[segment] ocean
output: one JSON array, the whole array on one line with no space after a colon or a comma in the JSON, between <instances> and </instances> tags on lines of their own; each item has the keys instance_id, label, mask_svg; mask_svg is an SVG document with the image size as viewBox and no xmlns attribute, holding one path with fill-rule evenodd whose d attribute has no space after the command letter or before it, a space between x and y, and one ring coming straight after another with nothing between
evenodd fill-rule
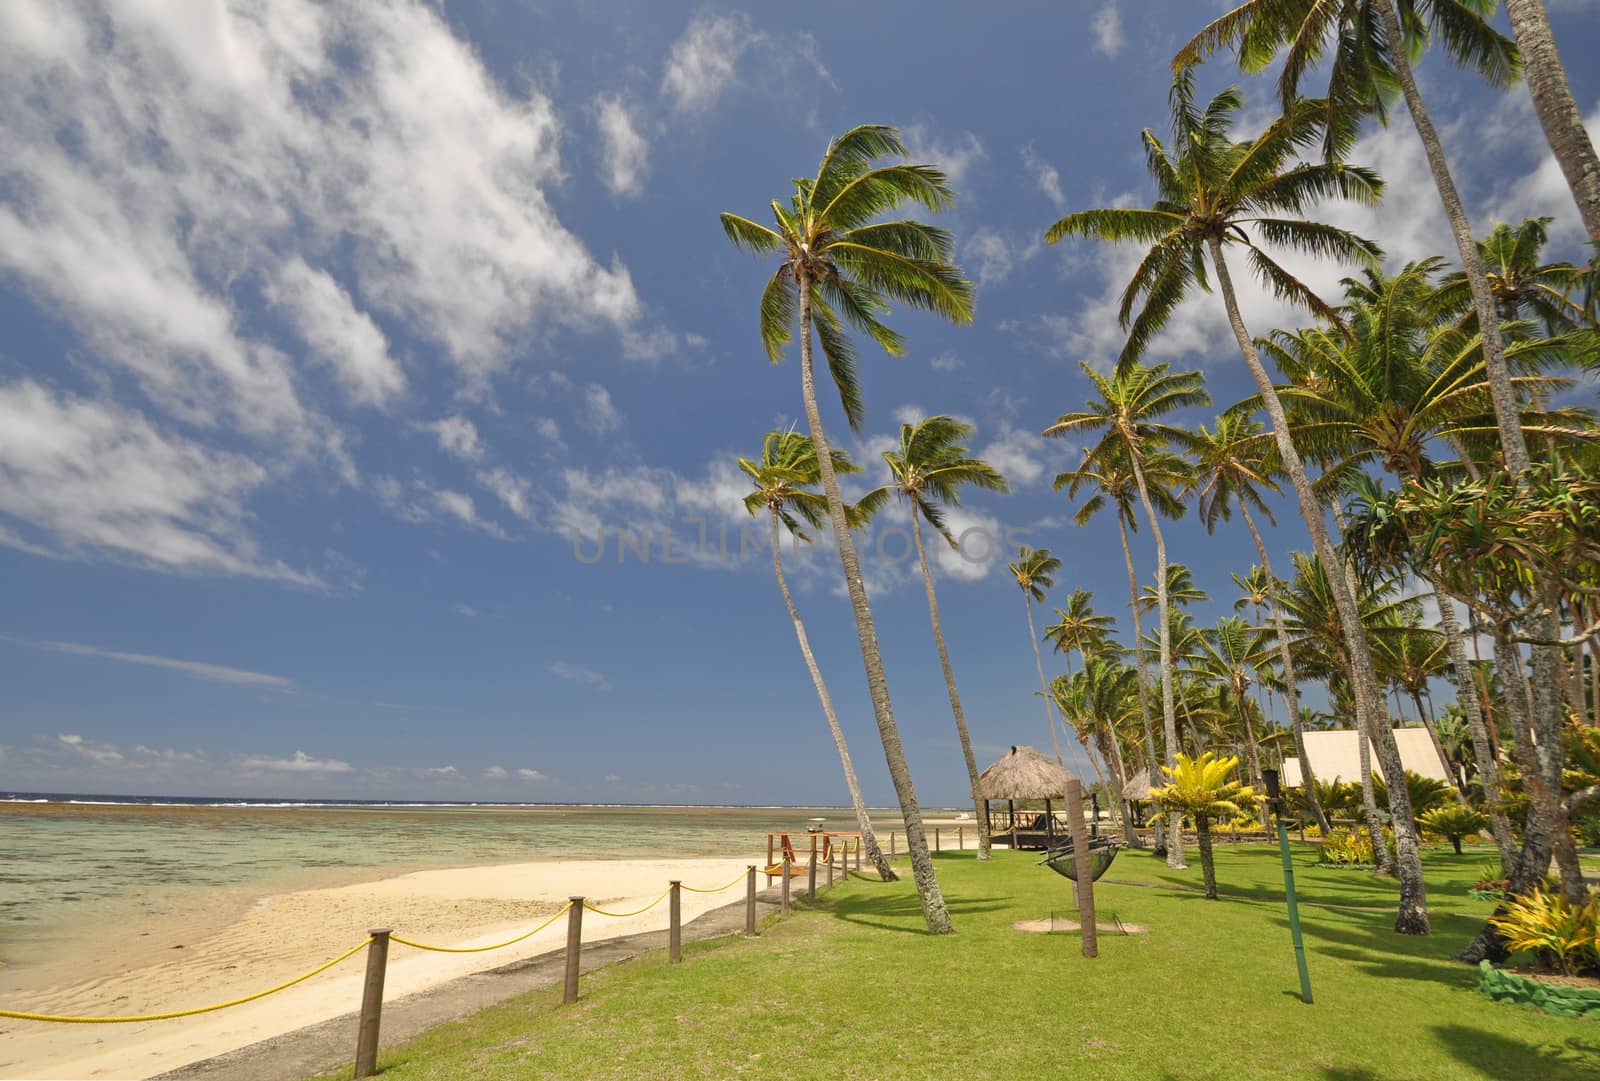
<instances>
[{"instance_id":1,"label":"ocean","mask_svg":"<svg viewBox=\"0 0 1600 1081\"><path fill-rule=\"evenodd\" d=\"M242 909L260 896L287 890L339 885L429 868L566 859L689 858L700 857L764 858L768 831L803 831L810 819L821 817L831 829L854 829L853 813L843 808L581 806L292 800L0 793L0 990L15 984L32 962L58 958L92 940L89 928L177 919L203 894L208 909L231 905ZM899 815L882 812L883 829L899 827Z\"/></svg>"}]
</instances>

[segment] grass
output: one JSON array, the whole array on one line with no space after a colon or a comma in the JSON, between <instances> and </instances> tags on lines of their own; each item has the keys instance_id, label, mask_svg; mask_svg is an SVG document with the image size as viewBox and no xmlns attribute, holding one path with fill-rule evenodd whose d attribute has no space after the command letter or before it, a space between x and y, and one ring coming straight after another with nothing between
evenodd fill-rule
<instances>
[{"instance_id":1,"label":"grass","mask_svg":"<svg viewBox=\"0 0 1600 1081\"><path fill-rule=\"evenodd\" d=\"M758 940L727 939L688 946L682 966L655 954L584 977L580 1003L562 1008L558 989L532 994L437 1028L380 1056L384 1081L771 1077L910 1078L1026 1078L1374 1081L1466 1079L1600 1079L1600 1026L1492 1002L1476 990L1476 970L1447 960L1477 929L1489 906L1465 896L1492 851L1426 852L1434 934L1426 939L1397 936L1390 930L1397 887L1368 873L1314 868L1316 848L1296 845L1296 868L1315 1004L1299 1002L1276 847L1219 848L1218 885L1228 895L1214 903L1186 890L1199 887L1199 862L1178 873L1144 852L1123 853L1096 889L1099 916L1148 926L1138 937L1101 934L1099 959L1082 959L1077 935L1017 933L1012 922L1070 912L1070 885L1023 854L998 851L991 865L978 865L972 853L945 853L936 863L959 933L927 936L910 882L855 881L787 919L769 921Z\"/></svg>"}]
</instances>

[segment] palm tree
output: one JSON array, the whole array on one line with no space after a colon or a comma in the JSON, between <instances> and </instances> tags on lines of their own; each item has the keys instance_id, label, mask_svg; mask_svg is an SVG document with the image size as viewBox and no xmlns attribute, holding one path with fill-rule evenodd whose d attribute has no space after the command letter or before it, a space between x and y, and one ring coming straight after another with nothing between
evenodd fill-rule
<instances>
[{"instance_id":1,"label":"palm tree","mask_svg":"<svg viewBox=\"0 0 1600 1081\"><path fill-rule=\"evenodd\" d=\"M1201 372L1170 372L1168 366L1126 365L1109 379L1085 363L1081 367L1098 391L1099 397L1086 402L1087 410L1064 414L1042 433L1048 438L1095 432L1100 438L1084 453L1084 466L1095 464L1105 468L1125 461L1132 473L1156 551L1162 706L1167 765L1173 764L1177 741L1167 586L1167 557L1165 543L1143 465L1146 454L1173 440L1177 428L1161 419L1183 409L1209 403ZM1184 867L1179 816L1174 812L1167 860L1170 868Z\"/></svg>"},{"instance_id":2,"label":"palm tree","mask_svg":"<svg viewBox=\"0 0 1600 1081\"><path fill-rule=\"evenodd\" d=\"M1566 179L1591 242L1600 244L1600 161L1570 87L1556 44L1543 0L1506 0L1506 7L1536 111L1548 141Z\"/></svg>"},{"instance_id":3,"label":"palm tree","mask_svg":"<svg viewBox=\"0 0 1600 1081\"><path fill-rule=\"evenodd\" d=\"M1052 556L1048 549L1032 549L1023 544L1016 559L1008 567L1025 599L1029 635L1035 657L1041 692L1045 702L1047 723L1051 736L1053 750L1058 763L1063 763L1050 692L1045 678L1038 638L1032 615L1033 602L1043 602L1054 584L1054 574L1061 569L1061 561Z\"/></svg>"},{"instance_id":4,"label":"palm tree","mask_svg":"<svg viewBox=\"0 0 1600 1081\"><path fill-rule=\"evenodd\" d=\"M1174 82L1171 105L1176 147L1170 153L1149 130L1144 133L1148 165L1158 184L1159 198L1149 209L1113 207L1070 214L1049 228L1047 242L1074 234L1148 245L1149 250L1122 297L1121 319L1131 333L1120 363L1133 364L1193 286L1209 286L1205 268L1208 254L1237 344L1266 407L1282 467L1290 479L1318 557L1328 566L1338 566L1320 504L1291 438L1283 408L1242 317L1224 254L1225 245L1245 248L1254 273L1279 295L1336 320L1336 313L1257 244L1247 226L1266 243L1357 262L1377 259L1377 246L1342 229L1293 217L1327 194L1369 203L1378 199L1382 181L1369 169L1333 161L1289 166L1291 159L1321 132L1327 108L1320 102L1296 102L1254 139L1236 143L1229 138L1232 119L1242 104L1237 87L1222 91L1202 111L1194 103L1192 72L1184 71ZM1337 574L1334 594L1347 640L1345 651L1352 669L1358 724L1372 733L1385 772L1400 775L1399 748L1384 725L1381 695L1351 589ZM1426 933L1429 929L1418 841L1407 814L1396 832L1402 886L1395 927L1401 933Z\"/></svg>"},{"instance_id":5,"label":"palm tree","mask_svg":"<svg viewBox=\"0 0 1600 1081\"><path fill-rule=\"evenodd\" d=\"M914 786L892 706L873 619L820 416L813 364L813 331L819 342L851 428L859 429L865 414L855 372L855 351L847 327L866 335L892 355L904 352L903 338L881 321L892 300L962 323L971 321L974 289L952 262L953 238L947 231L910 219L883 221L883 215L911 201L936 212L953 205L954 195L943 173L932 166L900 162L882 166L881 159L903 158L907 150L893 127L866 124L831 141L813 178L796 179L789 202L771 201L776 230L730 212L720 215L724 231L735 247L780 259L761 293L759 330L769 361L779 361L798 321L803 405L854 618L870 696L888 768L904 818L908 851L925 919L932 934L954 930L931 862Z\"/></svg>"},{"instance_id":6,"label":"palm tree","mask_svg":"<svg viewBox=\"0 0 1600 1081\"><path fill-rule=\"evenodd\" d=\"M1083 669L1077 673L1056 678L1051 685L1052 695L1063 716L1072 727L1087 751L1091 740L1098 745L1101 755L1109 764L1118 782L1115 799L1125 838L1130 845L1134 843L1132 814L1122 793L1129 779L1118 736L1119 722L1130 713L1138 675L1114 656L1096 653L1086 655Z\"/></svg>"},{"instance_id":7,"label":"palm tree","mask_svg":"<svg viewBox=\"0 0 1600 1081\"><path fill-rule=\"evenodd\" d=\"M1147 665L1141 619L1138 577L1130 546L1129 533L1138 529L1133 507L1138 497L1137 483L1125 457L1107 462L1084 461L1080 468L1056 475L1053 486L1058 492L1066 487L1069 497L1076 498L1081 487L1092 484L1096 492L1075 511L1074 524L1082 528L1100 510L1111 507L1117 524L1129 587L1131 620L1137 678L1137 693L1147 776L1153 781L1160 777L1148 691ZM1168 451L1147 452L1143 464L1146 486L1157 512L1172 520L1181 516L1185 507L1175 494L1187 481L1187 470L1182 460ZM1156 842L1158 849L1165 847L1159 815L1156 820Z\"/></svg>"},{"instance_id":8,"label":"palm tree","mask_svg":"<svg viewBox=\"0 0 1600 1081\"><path fill-rule=\"evenodd\" d=\"M1416 83L1411 60L1436 35L1455 62L1476 70L1492 87L1506 87L1516 78L1520 64L1516 46L1486 22L1495 5L1489 0L1393 0L1247 0L1203 29L1175 58L1174 67L1185 69L1216 48L1235 45L1244 71L1261 70L1285 53L1279 88L1285 115L1304 106L1297 98L1300 80L1314 67L1326 67L1329 79L1328 98L1317 105L1324 121L1324 144L1329 160L1351 139L1357 119L1370 111L1386 124L1389 103L1397 86L1419 135L1465 271L1486 343L1486 358L1507 466L1515 476L1525 473L1529 464L1525 441L1515 424L1516 402L1501 349L1499 320L1483 264L1441 142Z\"/></svg>"},{"instance_id":9,"label":"palm tree","mask_svg":"<svg viewBox=\"0 0 1600 1081\"><path fill-rule=\"evenodd\" d=\"M1264 788L1257 739L1250 715L1247 692L1257 677L1258 667L1267 662L1268 652L1263 632L1248 626L1242 618L1230 615L1218 621L1210 631L1197 636L1197 643L1203 654L1203 666L1206 674L1226 691L1234 706L1243 735L1251 784Z\"/></svg>"},{"instance_id":10,"label":"palm tree","mask_svg":"<svg viewBox=\"0 0 1600 1081\"><path fill-rule=\"evenodd\" d=\"M1594 321L1582 301L1586 271L1567 262L1541 263L1541 253L1548 240L1547 228L1553 219L1542 217L1526 219L1516 227L1504 222L1496 224L1487 238L1475 242L1485 265L1489 286L1503 323L1536 318L1550 336ZM1442 279L1436 294L1439 307L1462 313L1464 330L1476 331L1476 316L1466 272L1457 270Z\"/></svg>"},{"instance_id":11,"label":"palm tree","mask_svg":"<svg viewBox=\"0 0 1600 1081\"><path fill-rule=\"evenodd\" d=\"M749 476L755 489L743 501L752 517L765 511L770 518L773 567L778 586L791 619L803 658L816 690L839 757L867 855L885 881L897 878L880 849L835 708L809 643L805 627L788 588L782 567L781 542L784 530L802 543L812 540L806 528L819 529L826 520L826 499L814 490L821 473L811 440L797 431L779 429L767 434L759 460L739 459L738 466ZM835 474L861 472L844 451L830 451Z\"/></svg>"},{"instance_id":12,"label":"palm tree","mask_svg":"<svg viewBox=\"0 0 1600 1081\"><path fill-rule=\"evenodd\" d=\"M1077 587L1069 596L1066 608L1055 608L1057 622L1046 626L1043 637L1064 657L1068 679L1073 675L1072 652L1079 652L1086 662L1102 650L1112 648L1110 634L1115 622L1112 617L1095 612L1092 606L1093 593ZM1091 729L1074 726L1076 735L1092 767L1100 774L1100 766L1093 754L1090 741ZM1054 695L1058 712L1064 722L1068 719L1058 695ZM1121 800L1120 793L1112 806L1117 807ZM1103 788L1106 782L1102 775L1098 777ZM1053 689L1060 679L1051 681Z\"/></svg>"},{"instance_id":13,"label":"palm tree","mask_svg":"<svg viewBox=\"0 0 1600 1081\"><path fill-rule=\"evenodd\" d=\"M1482 419L1491 404L1481 336L1435 322L1442 303L1430 280L1437 261L1409 264L1391 278L1371 271L1363 280L1348 280L1343 328L1317 327L1293 333L1276 332L1264 347L1294 384L1277 389L1293 413L1290 423L1297 444L1312 450L1328 468L1319 485L1360 481L1360 470L1373 463L1403 480L1417 481L1434 475L1438 467L1429 451L1435 442L1457 447L1495 429ZM1521 387L1560 387L1562 381L1535 374L1541 366L1570 361L1568 340L1520 337L1506 351L1518 374L1512 382ZM1546 413L1524 412L1522 424L1553 439L1577 436L1582 413L1567 410ZM1463 704L1474 727L1474 744L1486 785L1497 785L1497 768L1476 697L1464 694ZM1452 604L1443 599L1438 608L1453 664L1467 672L1466 640ZM1493 813L1493 829L1504 860L1513 859L1514 843L1505 815Z\"/></svg>"},{"instance_id":14,"label":"palm tree","mask_svg":"<svg viewBox=\"0 0 1600 1081\"><path fill-rule=\"evenodd\" d=\"M989 861L991 844L987 816L983 813L977 765L942 628L933 578L922 539L921 522L925 521L954 548L959 545L944 521L944 507L959 505L961 488L968 486L1001 493L1010 490L1004 477L989 464L971 456L962 442L972 434L973 426L948 416L933 416L914 424L902 424L898 449L883 454L893 476L893 483L865 496L858 505L868 513L892 491L910 506L913 537L927 596L932 629L965 764L979 832L979 861Z\"/></svg>"},{"instance_id":15,"label":"palm tree","mask_svg":"<svg viewBox=\"0 0 1600 1081\"><path fill-rule=\"evenodd\" d=\"M1443 674L1450 662L1449 645L1444 635L1420 625L1420 613L1416 613L1416 618L1396 633L1376 638L1374 645L1379 672L1389 679L1397 695L1403 691L1410 697L1418 717L1429 736L1446 777L1452 776L1453 768L1429 712L1424 707L1423 695L1427 693L1430 679ZM1465 800L1464 790L1456 789L1458 799ZM1397 714L1404 716L1397 699Z\"/></svg>"},{"instance_id":16,"label":"palm tree","mask_svg":"<svg viewBox=\"0 0 1600 1081\"><path fill-rule=\"evenodd\" d=\"M1191 604L1205 602L1210 596L1194 583L1192 572L1187 565L1179 563L1168 563L1166 578L1166 592L1169 606L1186 607ZM1161 591L1157 583L1144 584L1140 596L1140 606L1145 613L1159 608Z\"/></svg>"},{"instance_id":17,"label":"palm tree","mask_svg":"<svg viewBox=\"0 0 1600 1081\"><path fill-rule=\"evenodd\" d=\"M1164 768L1168 778L1167 785L1152 789L1151 797L1180 817L1185 813L1194 816L1201 858L1206 897L1215 900L1217 895L1210 829L1211 818L1239 814L1243 809L1254 805L1254 790L1240 784L1235 775L1240 761L1236 756L1218 757L1214 752L1207 752L1194 759L1180 752L1174 765Z\"/></svg>"},{"instance_id":18,"label":"palm tree","mask_svg":"<svg viewBox=\"0 0 1600 1081\"><path fill-rule=\"evenodd\" d=\"M1262 491L1279 492L1274 476L1278 472L1264 426L1247 410L1231 409L1217 418L1214 432L1203 425L1180 437L1184 447L1195 459L1193 483L1197 496L1197 511L1209 534L1213 534L1218 521L1228 521L1236 505L1257 551L1260 575L1253 570L1249 583L1234 578L1257 608L1268 606L1273 618L1274 639L1283 673L1283 694L1301 767L1303 787L1318 825L1325 833L1330 825L1316 796L1314 773L1305 748L1298 696L1298 681L1280 609L1276 601L1276 575L1251 508L1276 525L1275 515L1262 496Z\"/></svg>"}]
</instances>

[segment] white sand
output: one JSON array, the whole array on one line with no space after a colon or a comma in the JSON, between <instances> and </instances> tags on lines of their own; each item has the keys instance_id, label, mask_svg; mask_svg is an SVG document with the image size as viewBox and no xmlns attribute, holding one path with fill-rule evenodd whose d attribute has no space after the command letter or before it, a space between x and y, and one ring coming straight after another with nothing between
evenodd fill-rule
<instances>
[{"instance_id":1,"label":"white sand","mask_svg":"<svg viewBox=\"0 0 1600 1081\"><path fill-rule=\"evenodd\" d=\"M74 979L6 1001L7 1009L74 1015L146 1014L198 1006L249 994L300 974L361 941L372 927L384 927L419 942L460 947L499 942L544 921L576 893L605 909L627 911L653 900L675 878L692 887L718 887L738 876L740 882L721 894L682 893L684 921L741 898L745 859L567 861L423 871L363 884L280 894L264 898L233 924L170 951L170 960L119 966L114 955L95 957ZM143 1078L355 1010L360 1004L365 952L304 983L257 1001L209 1014L147 1023L86 1025L0 1020L0 1076L11 1078ZM459 977L564 947L565 916L533 937L506 949L474 954L444 954L391 945L384 998L394 999ZM614 920L586 912L583 924L585 942L667 927L665 901L643 914Z\"/></svg>"}]
</instances>

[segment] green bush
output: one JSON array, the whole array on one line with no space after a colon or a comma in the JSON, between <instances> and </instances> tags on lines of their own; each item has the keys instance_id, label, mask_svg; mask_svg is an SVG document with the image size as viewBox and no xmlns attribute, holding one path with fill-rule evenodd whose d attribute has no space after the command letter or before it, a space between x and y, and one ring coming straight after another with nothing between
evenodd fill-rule
<instances>
[{"instance_id":1,"label":"green bush","mask_svg":"<svg viewBox=\"0 0 1600 1081\"><path fill-rule=\"evenodd\" d=\"M1368 866L1374 863L1373 847L1367 836L1357 830L1340 828L1330 831L1321 842L1321 863L1338 866Z\"/></svg>"}]
</instances>

